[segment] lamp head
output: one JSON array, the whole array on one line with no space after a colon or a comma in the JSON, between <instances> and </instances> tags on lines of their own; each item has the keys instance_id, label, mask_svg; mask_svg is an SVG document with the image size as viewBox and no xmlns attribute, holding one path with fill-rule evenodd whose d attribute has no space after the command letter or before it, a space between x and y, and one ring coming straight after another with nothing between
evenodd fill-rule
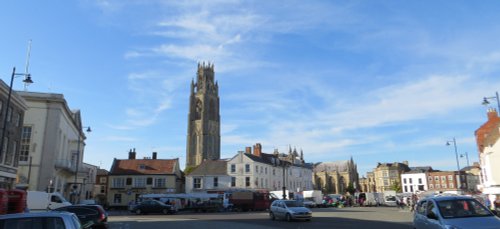
<instances>
[{"instance_id":1,"label":"lamp head","mask_svg":"<svg viewBox=\"0 0 500 229\"><path fill-rule=\"evenodd\" d=\"M450 144L448 140L446 143L446 146L449 146Z\"/></svg>"},{"instance_id":2,"label":"lamp head","mask_svg":"<svg viewBox=\"0 0 500 229\"><path fill-rule=\"evenodd\" d=\"M489 104L489 102L487 98L485 96L483 99L482 105L486 105L485 106Z\"/></svg>"},{"instance_id":3,"label":"lamp head","mask_svg":"<svg viewBox=\"0 0 500 229\"><path fill-rule=\"evenodd\" d=\"M31 75L29 74L28 73L23 81L24 83L28 84L32 84L33 82L31 78Z\"/></svg>"},{"instance_id":4,"label":"lamp head","mask_svg":"<svg viewBox=\"0 0 500 229\"><path fill-rule=\"evenodd\" d=\"M87 127L86 132L92 132L91 128L89 127Z\"/></svg>"}]
</instances>

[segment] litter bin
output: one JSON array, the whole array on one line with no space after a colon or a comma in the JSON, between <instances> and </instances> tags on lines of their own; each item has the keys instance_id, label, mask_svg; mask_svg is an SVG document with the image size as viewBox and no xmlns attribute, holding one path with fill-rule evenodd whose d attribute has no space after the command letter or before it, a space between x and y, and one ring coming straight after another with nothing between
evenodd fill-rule
<instances>
[{"instance_id":1,"label":"litter bin","mask_svg":"<svg viewBox=\"0 0 500 229\"><path fill-rule=\"evenodd\" d=\"M26 207L27 195L26 191L17 189L15 189L7 191L8 195L8 212L9 214L14 213L22 213L24 212Z\"/></svg>"}]
</instances>

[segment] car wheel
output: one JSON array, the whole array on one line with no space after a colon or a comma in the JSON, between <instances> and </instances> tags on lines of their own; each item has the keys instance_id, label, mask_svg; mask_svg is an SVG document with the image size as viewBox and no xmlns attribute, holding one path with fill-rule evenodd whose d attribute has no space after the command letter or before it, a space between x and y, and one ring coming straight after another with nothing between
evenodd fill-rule
<instances>
[{"instance_id":1,"label":"car wheel","mask_svg":"<svg viewBox=\"0 0 500 229\"><path fill-rule=\"evenodd\" d=\"M142 214L141 210L140 209L136 209L135 211L136 215L138 215Z\"/></svg>"},{"instance_id":2,"label":"car wheel","mask_svg":"<svg viewBox=\"0 0 500 229\"><path fill-rule=\"evenodd\" d=\"M270 213L270 218L271 220L275 220L275 216L271 211Z\"/></svg>"},{"instance_id":3,"label":"car wheel","mask_svg":"<svg viewBox=\"0 0 500 229\"><path fill-rule=\"evenodd\" d=\"M291 217L291 216L288 212L285 217L285 220L289 222L292 220Z\"/></svg>"},{"instance_id":4,"label":"car wheel","mask_svg":"<svg viewBox=\"0 0 500 229\"><path fill-rule=\"evenodd\" d=\"M169 214L168 209L164 209L162 210L163 214L168 214L168 212Z\"/></svg>"}]
</instances>

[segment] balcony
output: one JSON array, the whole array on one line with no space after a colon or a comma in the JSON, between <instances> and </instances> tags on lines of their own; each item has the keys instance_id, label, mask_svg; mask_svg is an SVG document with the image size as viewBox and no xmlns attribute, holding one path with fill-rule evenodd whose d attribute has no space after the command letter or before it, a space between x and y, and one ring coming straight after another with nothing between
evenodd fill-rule
<instances>
[{"instance_id":1,"label":"balcony","mask_svg":"<svg viewBox=\"0 0 500 229\"><path fill-rule=\"evenodd\" d=\"M60 160L56 160L55 165L56 168L65 170L69 172L74 172L76 171L76 167L73 164L71 160L67 160L61 159Z\"/></svg>"}]
</instances>

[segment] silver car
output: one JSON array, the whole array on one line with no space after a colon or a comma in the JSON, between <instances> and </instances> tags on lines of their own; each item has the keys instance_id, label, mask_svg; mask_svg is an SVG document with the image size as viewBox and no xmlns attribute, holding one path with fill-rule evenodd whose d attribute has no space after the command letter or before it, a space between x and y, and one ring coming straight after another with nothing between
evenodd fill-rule
<instances>
[{"instance_id":1,"label":"silver car","mask_svg":"<svg viewBox=\"0 0 500 229\"><path fill-rule=\"evenodd\" d=\"M489 229L500 228L500 220L494 213L489 210L479 202L473 198L465 196L437 196L423 199L417 203L416 210L414 216L413 225L415 229Z\"/></svg>"},{"instance_id":2,"label":"silver car","mask_svg":"<svg viewBox=\"0 0 500 229\"><path fill-rule=\"evenodd\" d=\"M39 212L37 213L22 213L14 214L0 215L0 229L27 228L36 228L51 229L55 228L60 229L81 229L82 227L79 220L74 213L62 212Z\"/></svg>"},{"instance_id":3,"label":"silver car","mask_svg":"<svg viewBox=\"0 0 500 229\"><path fill-rule=\"evenodd\" d=\"M286 221L290 221L296 219L304 219L302 220L310 221L312 217L312 213L310 209L306 208L301 202L293 200L276 200L271 204L270 211L270 216L271 220L275 220L276 218L281 219L285 219Z\"/></svg>"}]
</instances>

